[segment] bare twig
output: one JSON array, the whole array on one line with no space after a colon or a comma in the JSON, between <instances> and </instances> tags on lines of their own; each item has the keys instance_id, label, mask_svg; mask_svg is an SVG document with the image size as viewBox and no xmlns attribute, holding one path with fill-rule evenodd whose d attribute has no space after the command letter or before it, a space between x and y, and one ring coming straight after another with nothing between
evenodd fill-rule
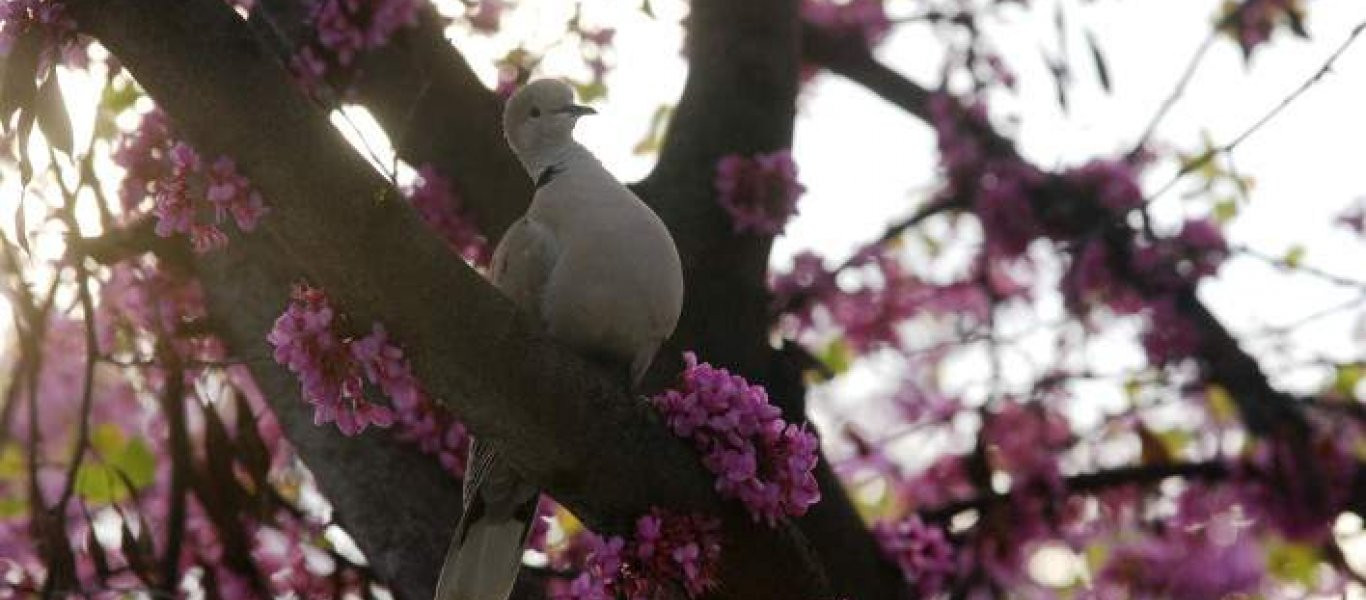
<instances>
[{"instance_id":1,"label":"bare twig","mask_svg":"<svg viewBox=\"0 0 1366 600\"><path fill-rule=\"evenodd\" d=\"M1353 28L1346 40L1330 55L1326 62L1289 95L1252 125L1230 141L1217 147L1209 149L1185 164L1175 176L1148 199L1149 204L1163 195L1175 186L1185 176L1199 169L1218 155L1230 153L1260 130L1329 74L1338 60L1355 42L1366 28L1366 21Z\"/></svg>"}]
</instances>

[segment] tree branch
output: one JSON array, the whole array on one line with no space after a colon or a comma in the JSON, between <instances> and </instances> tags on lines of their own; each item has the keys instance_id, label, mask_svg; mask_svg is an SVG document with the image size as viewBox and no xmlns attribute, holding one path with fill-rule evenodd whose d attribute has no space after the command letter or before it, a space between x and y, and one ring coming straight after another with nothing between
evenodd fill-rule
<instances>
[{"instance_id":1,"label":"tree branch","mask_svg":"<svg viewBox=\"0 0 1366 600\"><path fill-rule=\"evenodd\" d=\"M439 15L425 2L416 26L399 30L383 48L364 54L358 62L358 77L351 86L352 99L367 107L392 141L399 156L411 165L431 164L455 183L464 206L469 207L481 231L495 243L507 227L524 213L533 193L532 183L505 143L501 129L502 102L479 81L459 52L445 39ZM276 38L277 45L286 56L298 45L302 14L298 0L262 0L252 14L253 29Z\"/></svg>"},{"instance_id":2,"label":"tree branch","mask_svg":"<svg viewBox=\"0 0 1366 600\"><path fill-rule=\"evenodd\" d=\"M1287 434L1301 436L1307 427L1302 411L1291 396L1273 388L1254 358L1241 349L1236 340L1217 318L1197 299L1194 289L1187 289L1178 295L1178 309L1201 334L1202 342L1195 357L1204 365L1211 380L1222 385L1232 394L1245 424L1252 433L1259 435ZM857 82L879 86L871 89L929 123L926 110L911 110L922 104L916 100L925 91L920 86L887 69L869 65L877 62L865 49L862 53L845 50L836 55L829 67L837 73L848 75ZM1105 218L1100 211L1076 210L1075 199L1069 195L1053 195L1036 204L1036 208L1047 214L1041 216L1046 220L1051 216L1089 214L1088 219ZM1004 152L1014 152L1013 142L993 130L988 133L992 145ZM1072 223L1073 228L1101 229L1102 222ZM865 71L881 73L879 77L859 79L858 74Z\"/></svg>"},{"instance_id":3,"label":"tree branch","mask_svg":"<svg viewBox=\"0 0 1366 600\"><path fill-rule=\"evenodd\" d=\"M655 505L722 516L726 541L719 597L827 597L823 575L792 527L772 529L754 523L733 503L721 501L692 449L667 432L649 408L628 395L607 376L534 329L501 295L451 253L295 89L284 68L252 37L233 11L219 0L74 0L68 4L83 29L99 38L125 64L201 152L229 154L269 200L271 210L258 233L235 238L228 250L199 260L215 315L227 325L229 343L239 355L261 347L272 319L284 308L288 285L302 276L323 287L355 323L383 322L409 353L416 375L478 435L496 445L523 477L544 488L596 530L624 531L634 518ZM302 425L304 405L275 397L273 406L291 405L279 417L365 551L371 554L376 572L409 598L431 589L444 545L418 547L434 536L422 530L447 530L454 524L433 514L456 504L454 490L441 495L439 482L419 479L379 490L349 457L371 460L369 447L388 441L341 440L334 431ZM293 387L289 377L278 365L252 364L253 374L272 392ZM408 467L430 477L408 451L392 445L393 469ZM432 502L409 502L410 494Z\"/></svg>"}]
</instances>

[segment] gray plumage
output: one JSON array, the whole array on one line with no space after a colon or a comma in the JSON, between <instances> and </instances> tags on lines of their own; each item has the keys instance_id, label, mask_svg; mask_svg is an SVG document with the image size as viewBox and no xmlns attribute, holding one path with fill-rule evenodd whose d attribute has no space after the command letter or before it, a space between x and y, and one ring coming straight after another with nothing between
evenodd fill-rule
<instances>
[{"instance_id":1,"label":"gray plumage","mask_svg":"<svg viewBox=\"0 0 1366 600\"><path fill-rule=\"evenodd\" d=\"M540 80L526 85L511 98L503 112L505 138L538 187L527 213L509 228L494 253L491 272L494 285L543 326L550 335L584 355L623 367L633 386L642 377L663 341L673 333L683 305L683 283L680 261L671 236L659 217L628 189L617 181L588 150L571 138L576 119L593 111L574 105L572 88L557 80ZM504 600L509 596L521 561L522 550L534 513L539 490L523 481L498 458L495 448L473 442L465 484L465 512L447 555L437 590L437 600Z\"/></svg>"}]
</instances>

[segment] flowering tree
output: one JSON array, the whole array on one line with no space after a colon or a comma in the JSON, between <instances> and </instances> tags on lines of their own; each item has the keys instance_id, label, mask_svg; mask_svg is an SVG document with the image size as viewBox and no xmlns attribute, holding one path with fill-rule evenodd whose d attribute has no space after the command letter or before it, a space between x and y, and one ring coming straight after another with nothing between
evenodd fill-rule
<instances>
[{"instance_id":1,"label":"flowering tree","mask_svg":"<svg viewBox=\"0 0 1366 600\"><path fill-rule=\"evenodd\" d=\"M670 226L684 261L687 295L680 327L647 376L644 403L598 367L549 340L481 277L491 244L525 209L534 187L505 146L498 125L501 97L538 70L538 52L522 46L504 58L494 90L483 85L443 32L449 26L465 38L496 32L515 3L393 0L2 0L0 15L6 189L20 197L0 248L13 324L0 417L0 597L206 594L208 598L430 596L458 512L469 434L489 440L521 475L547 491L518 598L642 598L1149 597L1297 596L1339 590L1357 578L1332 529L1344 513L1365 516L1359 362L1323 364L1330 382L1313 395L1283 392L1195 292L1235 252L1221 231L1233 213L1211 190L1248 182L1219 164L1281 108L1233 141L1186 156L1142 137L1128 151L1061 168L1033 163L1018 150L986 102L1015 86L1015 75L978 24L1029 2L924 0L903 16L879 0L693 0L686 20L689 75L677 106L658 114L655 169L633 188ZM842 263L805 252L785 271L771 272L768 252L804 193L790 149L799 89L823 71L852 80L923 121L937 137L939 186L929 198ZM1250 59L1274 36L1305 35L1305 4L1294 0L1240 0L1213 17L1211 43L1236 43ZM943 83L931 88L890 71L872 52L897 23L930 23L944 40ZM831 391L848 372L877 361L897 364L893 391L814 427L808 423L808 390ZM1063 322L1032 324L1050 332L1054 354L1023 381L1003 378L1008 326L1036 305L1061 299ZM615 30L575 13L563 26L583 58L582 96L603 95ZM367 108L395 146L395 164L377 165L345 141L328 117L345 104ZM1083 360L1091 334L1128 327L1147 361L1140 371L1099 374ZM1131 401L1092 427L1072 422L1077 380L1115 378ZM1172 184L1203 178L1203 216L1170 220L1151 210ZM939 373L972 352L987 384L973 393L947 387ZM72 80L95 82L91 127L72 125ZM1273 261L1360 291L1366 283L1320 271L1291 256ZM1171 185L1143 186L1142 172L1175 163ZM1327 73L1361 28L1282 107ZM1360 205L1343 214L1340 225L1362 233ZM1093 45L1100 83L1110 85L1102 51ZM1040 560L1069 576L1039 578Z\"/></svg>"}]
</instances>

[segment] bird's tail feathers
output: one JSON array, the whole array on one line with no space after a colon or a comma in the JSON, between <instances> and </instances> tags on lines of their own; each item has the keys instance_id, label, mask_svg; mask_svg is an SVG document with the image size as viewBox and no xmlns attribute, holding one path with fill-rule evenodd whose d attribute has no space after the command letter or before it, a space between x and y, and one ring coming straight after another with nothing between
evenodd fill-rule
<instances>
[{"instance_id":1,"label":"bird's tail feathers","mask_svg":"<svg viewBox=\"0 0 1366 600\"><path fill-rule=\"evenodd\" d=\"M504 519L482 518L476 517L469 522L462 533L454 539L445 559L437 589L436 600L506 600L510 595L522 562L524 543L530 530L531 520L518 518Z\"/></svg>"}]
</instances>

